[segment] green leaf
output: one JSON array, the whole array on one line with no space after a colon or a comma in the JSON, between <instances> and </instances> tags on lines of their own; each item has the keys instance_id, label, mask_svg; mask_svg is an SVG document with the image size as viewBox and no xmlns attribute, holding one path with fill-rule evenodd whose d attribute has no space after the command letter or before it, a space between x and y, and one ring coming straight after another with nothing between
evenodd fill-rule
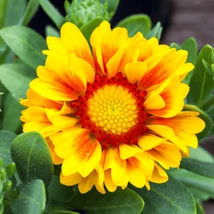
<instances>
[{"instance_id":1,"label":"green leaf","mask_svg":"<svg viewBox=\"0 0 214 214\"><path fill-rule=\"evenodd\" d=\"M162 27L160 22L157 22L157 23L148 34L147 33L145 37L148 39L149 39L153 37L155 37L159 40L160 40L162 31L163 29L163 27Z\"/></svg>"},{"instance_id":2,"label":"green leaf","mask_svg":"<svg viewBox=\"0 0 214 214\"><path fill-rule=\"evenodd\" d=\"M65 21L64 17L60 14L58 10L54 7L50 1L46 0L39 0L39 2L41 6L46 13L55 24L57 27L59 29Z\"/></svg>"},{"instance_id":3,"label":"green leaf","mask_svg":"<svg viewBox=\"0 0 214 214\"><path fill-rule=\"evenodd\" d=\"M195 111L200 113L198 117L202 119L205 123L205 127L201 133L197 134L198 139L201 139L207 136L211 130L213 125L213 122L209 115L205 112L203 111L199 108L193 105L185 105L183 109L183 111Z\"/></svg>"},{"instance_id":4,"label":"green leaf","mask_svg":"<svg viewBox=\"0 0 214 214\"><path fill-rule=\"evenodd\" d=\"M205 212L202 205L198 202L196 202L197 214L205 214Z\"/></svg>"},{"instance_id":5,"label":"green leaf","mask_svg":"<svg viewBox=\"0 0 214 214\"><path fill-rule=\"evenodd\" d=\"M20 120L21 112L24 108L25 107L21 106L19 102L15 99L14 99L10 93L8 93L5 98L4 100L2 114L3 112L2 124L2 128L9 131L16 133L21 130L21 122Z\"/></svg>"},{"instance_id":6,"label":"green leaf","mask_svg":"<svg viewBox=\"0 0 214 214\"><path fill-rule=\"evenodd\" d=\"M91 34L95 28L99 26L99 25L103 20L103 19L99 17L97 18L96 18L90 21L83 25L80 29L84 36L87 40L89 43Z\"/></svg>"},{"instance_id":7,"label":"green leaf","mask_svg":"<svg viewBox=\"0 0 214 214\"><path fill-rule=\"evenodd\" d=\"M206 162L214 163L214 159L212 155L206 151L206 150L199 146L197 149L190 148L190 156L191 158Z\"/></svg>"},{"instance_id":8,"label":"green leaf","mask_svg":"<svg viewBox=\"0 0 214 214\"><path fill-rule=\"evenodd\" d=\"M9 0L1 0L0 3L0 29L4 27L4 24L6 15L7 1Z\"/></svg>"},{"instance_id":9,"label":"green leaf","mask_svg":"<svg viewBox=\"0 0 214 214\"><path fill-rule=\"evenodd\" d=\"M197 174L199 174L207 177L214 178L214 163L204 162L200 161L196 159L188 158L183 158L182 162L181 160L180 168L183 168L189 171L191 171Z\"/></svg>"},{"instance_id":10,"label":"green leaf","mask_svg":"<svg viewBox=\"0 0 214 214\"><path fill-rule=\"evenodd\" d=\"M34 71L34 73L30 72L30 69L26 66L22 64L2 64L4 65L0 65L0 78L3 84L15 99L18 101L22 98L26 97L26 92L29 87L29 84L32 79L36 78L36 75Z\"/></svg>"},{"instance_id":11,"label":"green leaf","mask_svg":"<svg viewBox=\"0 0 214 214\"><path fill-rule=\"evenodd\" d=\"M25 184L20 185L19 188L19 194L17 199L13 200L11 204L12 208L14 214L42 214L45 209L46 199L46 195L45 188L44 184L42 180L37 179Z\"/></svg>"},{"instance_id":12,"label":"green leaf","mask_svg":"<svg viewBox=\"0 0 214 214\"><path fill-rule=\"evenodd\" d=\"M25 11L26 5L26 0L7 0L7 5L5 21L5 25L4 25L5 27L8 26L16 25L20 19L23 15Z\"/></svg>"},{"instance_id":13,"label":"green leaf","mask_svg":"<svg viewBox=\"0 0 214 214\"><path fill-rule=\"evenodd\" d=\"M40 134L36 132L27 132L29 133L24 133L16 137L12 143L11 148L11 152L12 158L16 164L17 170L18 173L22 181L25 182L30 181L34 179L42 179L47 186L50 182L52 178L53 174L53 168L52 159L49 150L48 145Z\"/></svg>"},{"instance_id":14,"label":"green leaf","mask_svg":"<svg viewBox=\"0 0 214 214\"><path fill-rule=\"evenodd\" d=\"M0 94L1 92L0 99L0 119L1 117L0 122L0 129L2 129L2 110L6 94L7 94L7 90L2 83L0 79Z\"/></svg>"},{"instance_id":15,"label":"green leaf","mask_svg":"<svg viewBox=\"0 0 214 214\"><path fill-rule=\"evenodd\" d=\"M0 155L1 159L3 159L5 165L7 165L12 162L11 153L10 155L10 150L11 144L14 139L17 136L14 133L3 130L0 130Z\"/></svg>"},{"instance_id":16,"label":"green leaf","mask_svg":"<svg viewBox=\"0 0 214 214\"><path fill-rule=\"evenodd\" d=\"M70 202L75 195L76 193L76 188L68 186L62 185L59 180L59 176L53 176L53 177L48 187L48 191L49 199L53 201L60 202L65 202L63 203Z\"/></svg>"},{"instance_id":17,"label":"green leaf","mask_svg":"<svg viewBox=\"0 0 214 214\"><path fill-rule=\"evenodd\" d=\"M20 25L27 25L36 13L39 7L39 0L30 0L28 3L27 7L23 16L19 22Z\"/></svg>"},{"instance_id":18,"label":"green leaf","mask_svg":"<svg viewBox=\"0 0 214 214\"><path fill-rule=\"evenodd\" d=\"M184 183L184 184L192 193L194 197L197 201L205 201L209 199L210 198L210 194L209 194L206 192L200 189L196 186L187 185Z\"/></svg>"},{"instance_id":19,"label":"green leaf","mask_svg":"<svg viewBox=\"0 0 214 214\"><path fill-rule=\"evenodd\" d=\"M96 190L94 189L87 193L83 195L81 194L76 195L76 196L72 201L71 205L73 209L78 209L83 210L88 214L101 214L99 213L108 214L119 214L117 213L129 214L133 213L136 214L141 213L142 209L143 209L144 203L141 197L136 193L132 190L128 188L124 189L125 190L119 189L113 193L107 192L107 193L103 195Z\"/></svg>"},{"instance_id":20,"label":"green leaf","mask_svg":"<svg viewBox=\"0 0 214 214\"><path fill-rule=\"evenodd\" d=\"M195 39L193 38L189 38L181 45L181 49L186 50L188 53L188 55L187 62L193 63L191 64L195 65L197 57L198 49L197 43ZM189 72L183 81L185 83L189 85L190 82L193 74L193 70Z\"/></svg>"},{"instance_id":21,"label":"green leaf","mask_svg":"<svg viewBox=\"0 0 214 214\"><path fill-rule=\"evenodd\" d=\"M44 213L46 214L79 214L79 213L71 211L63 210L54 210L52 211L48 211Z\"/></svg>"},{"instance_id":22,"label":"green leaf","mask_svg":"<svg viewBox=\"0 0 214 214\"><path fill-rule=\"evenodd\" d=\"M181 50L180 44L179 46L177 43L173 42L170 46L170 48L175 48L177 50Z\"/></svg>"},{"instance_id":23,"label":"green leaf","mask_svg":"<svg viewBox=\"0 0 214 214\"><path fill-rule=\"evenodd\" d=\"M197 59L195 67L190 83L190 91L187 98L188 102L189 103L197 105L199 108L202 107L205 102L210 96L213 90L214 86L214 82L213 75L207 68L203 62L205 60L208 64L212 64L211 56L213 52L213 48L208 45L207 45L203 47L198 56Z\"/></svg>"},{"instance_id":24,"label":"green leaf","mask_svg":"<svg viewBox=\"0 0 214 214\"><path fill-rule=\"evenodd\" d=\"M204 102L201 108L203 111L211 112L211 114L214 109L214 96L210 96L207 100L208 101Z\"/></svg>"},{"instance_id":25,"label":"green leaf","mask_svg":"<svg viewBox=\"0 0 214 214\"><path fill-rule=\"evenodd\" d=\"M6 43L21 60L26 64L31 67L35 69L38 65L40 65L44 64L45 60L45 56L42 55L42 50L47 49L46 44L46 43L43 37L31 29L23 26L14 26L10 27L7 27L0 30L0 34Z\"/></svg>"},{"instance_id":26,"label":"green leaf","mask_svg":"<svg viewBox=\"0 0 214 214\"><path fill-rule=\"evenodd\" d=\"M184 169L178 169L180 170L175 169L174 170L170 170L170 174L175 178L187 186L192 192L196 198L202 200L206 200L211 197L214 198L214 179L212 178L207 177L190 172Z\"/></svg>"},{"instance_id":27,"label":"green leaf","mask_svg":"<svg viewBox=\"0 0 214 214\"><path fill-rule=\"evenodd\" d=\"M185 41L184 42L181 46L182 49L187 51L188 53L187 63L188 62L192 62L190 63L195 64L196 62L198 50L198 46L196 41L195 38L191 37L192 38L189 38Z\"/></svg>"},{"instance_id":28,"label":"green leaf","mask_svg":"<svg viewBox=\"0 0 214 214\"><path fill-rule=\"evenodd\" d=\"M46 36L51 36L60 37L59 31L53 27L49 25L47 26L46 26L45 30Z\"/></svg>"},{"instance_id":29,"label":"green leaf","mask_svg":"<svg viewBox=\"0 0 214 214\"><path fill-rule=\"evenodd\" d=\"M163 184L151 184L151 190L148 191L146 188L140 189L134 187L134 189L137 193L141 195L145 202L145 206L143 212L141 213L146 214L182 214L196 214L196 207L194 199L190 191L183 185L172 177L170 175L168 182L167 182Z\"/></svg>"},{"instance_id":30,"label":"green leaf","mask_svg":"<svg viewBox=\"0 0 214 214\"><path fill-rule=\"evenodd\" d=\"M132 15L120 21L117 25L118 26L127 28L128 32L130 37L135 35L137 32L141 32L144 35L148 34L151 28L151 22L150 17L144 14L138 14L136 15Z\"/></svg>"}]
</instances>

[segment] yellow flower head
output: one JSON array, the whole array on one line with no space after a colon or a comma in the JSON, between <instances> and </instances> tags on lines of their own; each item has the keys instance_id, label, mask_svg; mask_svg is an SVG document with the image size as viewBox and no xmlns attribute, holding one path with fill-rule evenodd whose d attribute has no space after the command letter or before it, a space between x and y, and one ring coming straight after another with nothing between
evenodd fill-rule
<instances>
[{"instance_id":1,"label":"yellow flower head","mask_svg":"<svg viewBox=\"0 0 214 214\"><path fill-rule=\"evenodd\" d=\"M90 39L92 53L86 40L78 28L73 23L66 23L62 26L60 38L52 37L47 38L48 50L44 51L47 56L45 66L38 66L37 71L38 78L30 82L30 88L27 93L27 98L20 103L28 108L22 112L21 119L24 123L23 127L24 132L33 131L38 131L45 137L50 149L54 164L62 164L60 179L62 184L70 186L77 184L81 193L87 193L94 185L100 193L105 193L105 189L112 192L116 190L118 186L125 188L130 183L139 188L145 186L149 189L149 182L162 183L167 181L168 177L164 169L172 167L179 167L182 155L188 156L188 146L196 148L198 144L195 134L203 130L204 122L197 117L198 113L194 112L182 111L184 100L190 88L181 81L194 66L190 63L186 63L187 52L183 50L178 51L165 45L159 45L157 38L145 39L140 32L130 39L125 28L118 27L112 30L109 23L104 21L93 32Z\"/></svg>"}]
</instances>

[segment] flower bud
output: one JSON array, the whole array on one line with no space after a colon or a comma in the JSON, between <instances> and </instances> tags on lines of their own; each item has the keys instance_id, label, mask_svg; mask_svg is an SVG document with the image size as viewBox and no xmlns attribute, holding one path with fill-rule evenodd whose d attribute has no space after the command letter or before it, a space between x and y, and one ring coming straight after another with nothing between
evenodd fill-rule
<instances>
[{"instance_id":1,"label":"flower bud","mask_svg":"<svg viewBox=\"0 0 214 214\"><path fill-rule=\"evenodd\" d=\"M107 2L104 4L100 3L100 1L98 0L73 0L69 7L67 3L67 13L66 20L72 22L79 27L80 27L90 21L98 17L100 17L105 20L109 20L108 7Z\"/></svg>"}]
</instances>

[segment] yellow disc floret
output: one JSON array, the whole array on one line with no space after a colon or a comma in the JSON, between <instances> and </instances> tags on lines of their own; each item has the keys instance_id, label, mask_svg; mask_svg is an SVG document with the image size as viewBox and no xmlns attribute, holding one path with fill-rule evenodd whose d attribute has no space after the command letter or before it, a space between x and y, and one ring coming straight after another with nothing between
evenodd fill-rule
<instances>
[{"instance_id":1,"label":"yellow disc floret","mask_svg":"<svg viewBox=\"0 0 214 214\"><path fill-rule=\"evenodd\" d=\"M88 101L88 114L90 118L97 126L101 128L105 131L115 134L121 134L126 132L132 127L136 125L137 121L138 114L138 110L135 97L127 89L122 86L112 85L106 85L98 90Z\"/></svg>"}]
</instances>

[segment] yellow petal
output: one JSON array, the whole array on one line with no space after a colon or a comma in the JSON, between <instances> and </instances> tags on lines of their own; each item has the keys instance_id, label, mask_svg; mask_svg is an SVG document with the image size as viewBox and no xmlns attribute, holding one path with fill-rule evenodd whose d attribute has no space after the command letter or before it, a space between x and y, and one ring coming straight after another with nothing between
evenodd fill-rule
<instances>
[{"instance_id":1,"label":"yellow petal","mask_svg":"<svg viewBox=\"0 0 214 214\"><path fill-rule=\"evenodd\" d=\"M136 158L132 158L128 160L127 161L127 172L129 175L129 180L131 184L139 188L141 188L145 185L146 179L144 172L145 171L143 171L137 166L141 163L137 163L139 162Z\"/></svg>"},{"instance_id":2,"label":"yellow petal","mask_svg":"<svg viewBox=\"0 0 214 214\"><path fill-rule=\"evenodd\" d=\"M133 84L137 83L141 78L142 76L145 72L147 68L147 67L146 63L142 62L136 62L127 64L126 65L124 69L124 72L126 77L129 81L130 82Z\"/></svg>"},{"instance_id":3,"label":"yellow petal","mask_svg":"<svg viewBox=\"0 0 214 214\"><path fill-rule=\"evenodd\" d=\"M146 152L152 156L152 158L166 169L169 169L169 167L178 167L180 164L181 159L181 155L179 150L178 147L172 144L168 143L163 143Z\"/></svg>"},{"instance_id":4,"label":"yellow petal","mask_svg":"<svg viewBox=\"0 0 214 214\"><path fill-rule=\"evenodd\" d=\"M141 152L143 153L136 154L135 157L139 162L138 167L139 167L141 171L143 171L145 176L151 176L152 172L154 168L154 161L151 157L147 152Z\"/></svg>"},{"instance_id":5,"label":"yellow petal","mask_svg":"<svg viewBox=\"0 0 214 214\"><path fill-rule=\"evenodd\" d=\"M120 156L122 160L124 160L134 156L138 153L142 152L142 151L139 147L132 145L134 146L130 146L126 144L121 144L119 147Z\"/></svg>"},{"instance_id":6,"label":"yellow petal","mask_svg":"<svg viewBox=\"0 0 214 214\"><path fill-rule=\"evenodd\" d=\"M183 50L175 51L175 49L170 49L166 51L162 57L159 54L152 56L157 58L158 61L154 63L149 67L147 72L143 75L138 84L140 89L143 90L149 90L155 86L157 86L161 84L167 80L169 78L175 75L176 75L176 70L175 68L185 63L187 56L187 52ZM159 52L157 52L161 55L163 53ZM145 62L149 63L148 61L149 59ZM152 61L155 62L154 58ZM160 50L161 46L159 46Z\"/></svg>"},{"instance_id":7,"label":"yellow petal","mask_svg":"<svg viewBox=\"0 0 214 214\"><path fill-rule=\"evenodd\" d=\"M91 136L89 131L85 129L82 129L80 133L79 133L74 137L69 140L72 142L70 149L70 156L66 159L64 161L62 165L62 173L66 176L78 172L84 177L88 176L97 165L101 158L101 147L99 143L96 139ZM56 146L55 148L56 154L58 150L60 153L60 147Z\"/></svg>"},{"instance_id":8,"label":"yellow petal","mask_svg":"<svg viewBox=\"0 0 214 214\"><path fill-rule=\"evenodd\" d=\"M155 164L155 166L152 177L150 180L151 182L158 183L163 183L167 181L168 181L168 176L166 172L161 168L163 167L161 167L157 164Z\"/></svg>"},{"instance_id":9,"label":"yellow petal","mask_svg":"<svg viewBox=\"0 0 214 214\"><path fill-rule=\"evenodd\" d=\"M72 186L77 184L81 182L83 178L82 177L79 173L75 173L71 175L67 176L64 176L61 172L60 174L60 183L62 183L64 185L68 186Z\"/></svg>"},{"instance_id":10,"label":"yellow petal","mask_svg":"<svg viewBox=\"0 0 214 214\"><path fill-rule=\"evenodd\" d=\"M51 123L45 123L33 121L29 121L31 122L25 122L27 123L23 124L23 132L37 131L41 133L44 128L51 126Z\"/></svg>"},{"instance_id":11,"label":"yellow petal","mask_svg":"<svg viewBox=\"0 0 214 214\"><path fill-rule=\"evenodd\" d=\"M205 125L204 121L196 116L196 115L198 115L197 111L196 114L194 112L190 111L183 111L185 112L181 112L174 117L165 119L166 118L159 118L154 117L152 124L160 124L171 127L172 128L176 130L178 130L176 129L182 130L189 134L196 134L200 132L204 129Z\"/></svg>"},{"instance_id":12,"label":"yellow petal","mask_svg":"<svg viewBox=\"0 0 214 214\"><path fill-rule=\"evenodd\" d=\"M148 40L144 40L139 44L139 48L140 52L139 54L138 61L142 61L141 62L145 61L151 57L154 53L154 51L158 46L158 40L154 37ZM147 60L147 65L149 65L149 64ZM162 53L163 55L163 52Z\"/></svg>"},{"instance_id":13,"label":"yellow petal","mask_svg":"<svg viewBox=\"0 0 214 214\"><path fill-rule=\"evenodd\" d=\"M111 169L109 169L105 171L105 185L106 187L109 192L113 192L117 189L117 185L113 182L111 174Z\"/></svg>"},{"instance_id":14,"label":"yellow petal","mask_svg":"<svg viewBox=\"0 0 214 214\"><path fill-rule=\"evenodd\" d=\"M74 116L74 109L71 108L69 104L65 102L61 110L59 111L58 111L54 109L46 109L47 116L48 118L55 127L58 128L64 129L65 128L70 128L79 122L79 119Z\"/></svg>"},{"instance_id":15,"label":"yellow petal","mask_svg":"<svg viewBox=\"0 0 214 214\"><path fill-rule=\"evenodd\" d=\"M124 185L127 183L128 183L127 178L126 165L126 161L121 159L120 156L118 149L119 148L108 148L107 153L106 151L106 156L104 166L104 170L109 169L111 169L111 174L113 182L117 185L123 186Z\"/></svg>"},{"instance_id":16,"label":"yellow petal","mask_svg":"<svg viewBox=\"0 0 214 214\"><path fill-rule=\"evenodd\" d=\"M138 144L141 148L145 150L149 150L159 145L165 141L167 141L164 138L156 136L157 135L150 134L146 134L138 138Z\"/></svg>"},{"instance_id":17,"label":"yellow petal","mask_svg":"<svg viewBox=\"0 0 214 214\"><path fill-rule=\"evenodd\" d=\"M178 136L180 140L185 146L189 146L196 149L198 146L198 140L195 134L188 134L184 131L180 130L175 130L176 135Z\"/></svg>"},{"instance_id":18,"label":"yellow petal","mask_svg":"<svg viewBox=\"0 0 214 214\"><path fill-rule=\"evenodd\" d=\"M106 64L107 69L107 73L108 77L113 77L119 72L120 72L124 73L124 69L127 64L129 63L136 62L138 57L139 51L137 48L137 43L138 45L139 41L136 41L124 47L119 49L108 61ZM140 71L143 72L144 70ZM142 66L141 67L142 69Z\"/></svg>"},{"instance_id":19,"label":"yellow petal","mask_svg":"<svg viewBox=\"0 0 214 214\"><path fill-rule=\"evenodd\" d=\"M61 28L60 32L62 43L66 46L70 53L74 53L79 57L85 60L93 66L93 60L91 52L88 44L86 40L79 29L73 24L69 22L66 22Z\"/></svg>"},{"instance_id":20,"label":"yellow petal","mask_svg":"<svg viewBox=\"0 0 214 214\"><path fill-rule=\"evenodd\" d=\"M86 193L91 190L94 185L95 181L95 176L96 178L95 171L92 171L87 177L82 179L82 181L78 184L78 188L81 194L82 192L82 194Z\"/></svg>"},{"instance_id":21,"label":"yellow petal","mask_svg":"<svg viewBox=\"0 0 214 214\"><path fill-rule=\"evenodd\" d=\"M106 65L108 61L119 48L120 44L116 42L121 41L120 43L124 43L124 40L127 40L127 30L119 28L118 29L114 29L114 34L111 30L109 22L103 21L92 33L90 38L90 42L92 46L95 60L95 62L100 71L97 72L103 75L106 71Z\"/></svg>"},{"instance_id":22,"label":"yellow petal","mask_svg":"<svg viewBox=\"0 0 214 214\"><path fill-rule=\"evenodd\" d=\"M157 116L164 117L172 117L179 113L183 109L184 103L184 99L186 96L189 90L189 86L183 83L180 83L180 81L179 77L174 76L176 77L171 78L171 80L167 86L167 87L163 89L159 96L161 97L165 104L164 107L157 109L152 109L151 106L148 110L149 113Z\"/></svg>"},{"instance_id":23,"label":"yellow petal","mask_svg":"<svg viewBox=\"0 0 214 214\"><path fill-rule=\"evenodd\" d=\"M50 83L41 81L38 77L37 79L35 79L30 83L30 87L39 94L47 99L49 99L55 101L70 101L75 100L79 97L79 93L68 86L60 83L58 82Z\"/></svg>"},{"instance_id":24,"label":"yellow petal","mask_svg":"<svg viewBox=\"0 0 214 214\"><path fill-rule=\"evenodd\" d=\"M30 87L27 92L27 99L21 100L20 103L25 106L29 107L30 106L38 106L48 108L61 109L62 105L61 103L52 101L43 97L44 96L41 96L32 89Z\"/></svg>"},{"instance_id":25,"label":"yellow petal","mask_svg":"<svg viewBox=\"0 0 214 214\"><path fill-rule=\"evenodd\" d=\"M59 157L57 156L54 150L54 146L50 139L48 138L46 138L46 141L48 145L51 155L53 163L56 165L60 164L64 161Z\"/></svg>"},{"instance_id":26,"label":"yellow petal","mask_svg":"<svg viewBox=\"0 0 214 214\"><path fill-rule=\"evenodd\" d=\"M60 38L50 37L47 38L48 46L50 50L47 54L46 62L45 63L45 67L49 70L50 70L57 72L60 76L60 72L62 72L68 68L68 56L69 52L65 46L62 42Z\"/></svg>"},{"instance_id":27,"label":"yellow petal","mask_svg":"<svg viewBox=\"0 0 214 214\"><path fill-rule=\"evenodd\" d=\"M165 103L162 97L158 94L154 92L153 92L149 94L144 103L145 110L150 111L148 110L161 109L165 107Z\"/></svg>"},{"instance_id":28,"label":"yellow petal","mask_svg":"<svg viewBox=\"0 0 214 214\"><path fill-rule=\"evenodd\" d=\"M188 150L186 146L181 143L179 139L175 134L175 133L172 128L168 127L170 126L162 125L147 125L147 128L152 131L153 131L155 135L156 134L172 142L180 148L180 149L186 153L188 152ZM155 122L152 124L156 124Z\"/></svg>"},{"instance_id":29,"label":"yellow petal","mask_svg":"<svg viewBox=\"0 0 214 214\"><path fill-rule=\"evenodd\" d=\"M194 65L191 63L186 63L184 64L179 66L176 70L176 74L180 77L180 81L182 81L190 71L194 69Z\"/></svg>"},{"instance_id":30,"label":"yellow petal","mask_svg":"<svg viewBox=\"0 0 214 214\"><path fill-rule=\"evenodd\" d=\"M95 72L93 68L88 62L83 59L79 58L74 54L70 54L69 57L69 65L71 72L76 74L82 81L87 82L93 83L94 82Z\"/></svg>"},{"instance_id":31,"label":"yellow petal","mask_svg":"<svg viewBox=\"0 0 214 214\"><path fill-rule=\"evenodd\" d=\"M27 109L22 111L22 116L20 117L21 121L26 122L35 121L43 123L50 123L49 119L47 117L46 113L46 109L42 107L34 106L32 106Z\"/></svg>"}]
</instances>

